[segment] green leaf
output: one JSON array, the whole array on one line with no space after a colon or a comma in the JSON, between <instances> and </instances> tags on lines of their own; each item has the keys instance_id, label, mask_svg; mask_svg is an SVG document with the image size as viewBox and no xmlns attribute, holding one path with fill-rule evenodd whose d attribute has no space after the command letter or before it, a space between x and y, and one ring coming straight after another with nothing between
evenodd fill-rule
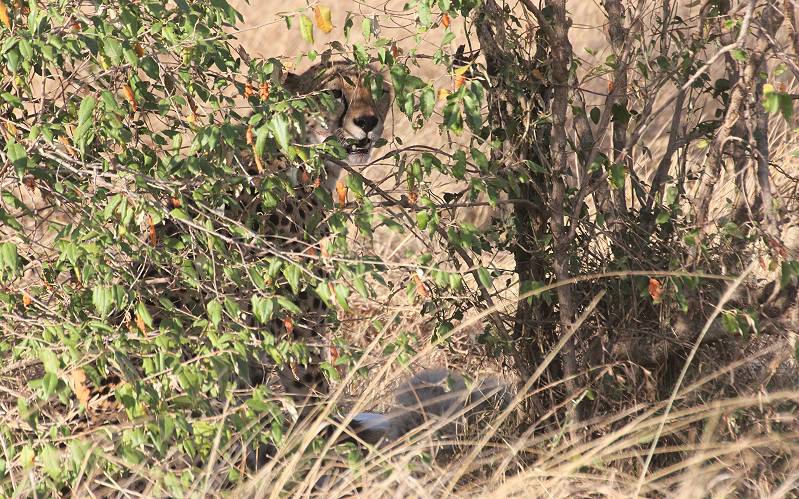
<instances>
[{"instance_id":1,"label":"green leaf","mask_svg":"<svg viewBox=\"0 0 799 499\"><path fill-rule=\"evenodd\" d=\"M362 32L364 39L368 41L370 38L372 34L372 24L371 20L367 17L364 17L363 21L362 22Z\"/></svg>"},{"instance_id":2,"label":"green leaf","mask_svg":"<svg viewBox=\"0 0 799 499\"><path fill-rule=\"evenodd\" d=\"M368 63L370 58L368 52L364 46L360 44L354 44L354 55L357 62L364 65Z\"/></svg>"},{"instance_id":3,"label":"green leaf","mask_svg":"<svg viewBox=\"0 0 799 499\"><path fill-rule=\"evenodd\" d=\"M624 106L619 104L614 104L611 109L612 115L612 121L617 123L628 124L632 115L628 109Z\"/></svg>"},{"instance_id":4,"label":"green leaf","mask_svg":"<svg viewBox=\"0 0 799 499\"><path fill-rule=\"evenodd\" d=\"M456 291L462 289L462 276L457 273L450 273L448 276L448 284L449 288Z\"/></svg>"},{"instance_id":5,"label":"green leaf","mask_svg":"<svg viewBox=\"0 0 799 499\"><path fill-rule=\"evenodd\" d=\"M24 38L19 40L19 49L20 53L25 61L31 61L34 54L32 46L28 40Z\"/></svg>"},{"instance_id":6,"label":"green leaf","mask_svg":"<svg viewBox=\"0 0 799 499\"><path fill-rule=\"evenodd\" d=\"M421 91L420 100L420 109L423 115L426 119L430 118L433 112L436 100L436 95L434 90L430 85Z\"/></svg>"},{"instance_id":7,"label":"green leaf","mask_svg":"<svg viewBox=\"0 0 799 499\"><path fill-rule=\"evenodd\" d=\"M290 264L283 268L282 272L284 276L289 284L291 288L293 293L298 293L300 289L299 285L301 270L299 266L295 264Z\"/></svg>"},{"instance_id":8,"label":"green leaf","mask_svg":"<svg viewBox=\"0 0 799 499\"><path fill-rule=\"evenodd\" d=\"M364 279L359 275L353 276L353 286L360 295L365 298L369 298L369 294Z\"/></svg>"},{"instance_id":9,"label":"green leaf","mask_svg":"<svg viewBox=\"0 0 799 499\"><path fill-rule=\"evenodd\" d=\"M471 148L471 155L481 172L486 172L489 170L490 164L488 159L486 155L481 151L475 148Z\"/></svg>"},{"instance_id":10,"label":"green leaf","mask_svg":"<svg viewBox=\"0 0 799 499\"><path fill-rule=\"evenodd\" d=\"M428 28L432 23L432 16L431 12L430 7L426 1L420 1L418 8L418 16L419 24L423 27Z\"/></svg>"},{"instance_id":11,"label":"green leaf","mask_svg":"<svg viewBox=\"0 0 799 499\"><path fill-rule=\"evenodd\" d=\"M39 453L39 459L45 472L54 480L59 480L64 470L64 469L61 463L61 453L50 445L45 445L43 449Z\"/></svg>"},{"instance_id":12,"label":"green leaf","mask_svg":"<svg viewBox=\"0 0 799 499\"><path fill-rule=\"evenodd\" d=\"M484 288L489 289L491 288L493 284L491 276L488 270L483 267L478 267L478 277L481 284Z\"/></svg>"},{"instance_id":13,"label":"green leaf","mask_svg":"<svg viewBox=\"0 0 799 499\"><path fill-rule=\"evenodd\" d=\"M289 311L292 314L300 314L301 310L298 305L286 297L282 296L278 296L276 299L277 303L281 309Z\"/></svg>"},{"instance_id":14,"label":"green leaf","mask_svg":"<svg viewBox=\"0 0 799 499\"><path fill-rule=\"evenodd\" d=\"M790 94L782 93L778 94L779 105L779 109L783 117L786 121L790 121L794 111L793 106L793 99Z\"/></svg>"},{"instance_id":15,"label":"green leaf","mask_svg":"<svg viewBox=\"0 0 799 499\"><path fill-rule=\"evenodd\" d=\"M57 375L51 372L47 372L42 379L42 386L44 394L46 398L50 397L56 390L58 383L58 379Z\"/></svg>"},{"instance_id":16,"label":"green leaf","mask_svg":"<svg viewBox=\"0 0 799 499\"><path fill-rule=\"evenodd\" d=\"M20 266L19 258L16 244L9 242L4 243L0 243L0 270L7 269L13 274L16 274Z\"/></svg>"},{"instance_id":17,"label":"green leaf","mask_svg":"<svg viewBox=\"0 0 799 499\"><path fill-rule=\"evenodd\" d=\"M314 28L312 20L308 16L304 15L299 16L300 29L301 35L303 39L309 43L314 44L314 39L313 32Z\"/></svg>"},{"instance_id":18,"label":"green leaf","mask_svg":"<svg viewBox=\"0 0 799 499\"><path fill-rule=\"evenodd\" d=\"M226 296L224 302L224 307L228 314L235 319L239 318L241 312L239 304Z\"/></svg>"},{"instance_id":19,"label":"green leaf","mask_svg":"<svg viewBox=\"0 0 799 499\"><path fill-rule=\"evenodd\" d=\"M346 178L346 183L349 188L356 196L356 198L361 199L366 195L364 190L363 177L358 174L349 174Z\"/></svg>"},{"instance_id":20,"label":"green leaf","mask_svg":"<svg viewBox=\"0 0 799 499\"><path fill-rule=\"evenodd\" d=\"M105 37L103 44L103 49L105 53L109 58L114 66L119 65L122 61L122 56L123 52L122 45L116 39L109 37Z\"/></svg>"},{"instance_id":21,"label":"green leaf","mask_svg":"<svg viewBox=\"0 0 799 499\"><path fill-rule=\"evenodd\" d=\"M625 184L626 171L624 165L620 163L615 163L611 165L611 174L610 181L614 188L618 189L622 189Z\"/></svg>"},{"instance_id":22,"label":"green leaf","mask_svg":"<svg viewBox=\"0 0 799 499\"><path fill-rule=\"evenodd\" d=\"M92 96L88 94L82 101L79 108L78 115L79 124L91 121L92 115L97 103L96 99Z\"/></svg>"},{"instance_id":23,"label":"green leaf","mask_svg":"<svg viewBox=\"0 0 799 499\"><path fill-rule=\"evenodd\" d=\"M53 374L57 374L61 364L59 359L53 351L48 349L44 349L39 352L39 358L42 362L45 372Z\"/></svg>"},{"instance_id":24,"label":"green leaf","mask_svg":"<svg viewBox=\"0 0 799 499\"><path fill-rule=\"evenodd\" d=\"M136 311L137 315L141 318L145 325L149 327L153 327L153 319L146 305L140 302L136 307Z\"/></svg>"},{"instance_id":25,"label":"green leaf","mask_svg":"<svg viewBox=\"0 0 799 499\"><path fill-rule=\"evenodd\" d=\"M594 124L598 124L600 120L601 116L601 112L599 108L597 107L593 107L590 112L590 117L592 121Z\"/></svg>"},{"instance_id":26,"label":"green leaf","mask_svg":"<svg viewBox=\"0 0 799 499\"><path fill-rule=\"evenodd\" d=\"M214 299L207 303L206 309L208 316L215 328L218 328L220 322L222 318L222 305L218 300Z\"/></svg>"},{"instance_id":27,"label":"green leaf","mask_svg":"<svg viewBox=\"0 0 799 499\"><path fill-rule=\"evenodd\" d=\"M20 177L24 176L26 170L28 165L28 158L25 149L12 138L9 139L6 145L6 151L9 160L14 166L15 170Z\"/></svg>"},{"instance_id":28,"label":"green leaf","mask_svg":"<svg viewBox=\"0 0 799 499\"><path fill-rule=\"evenodd\" d=\"M416 218L417 226L420 230L424 230L427 228L430 218L429 213L424 211L420 211L422 212L417 213Z\"/></svg>"},{"instance_id":29,"label":"green leaf","mask_svg":"<svg viewBox=\"0 0 799 499\"><path fill-rule=\"evenodd\" d=\"M112 288L105 286L98 285L93 288L92 295L92 302L98 315L105 318L113 308L114 305Z\"/></svg>"},{"instance_id":30,"label":"green leaf","mask_svg":"<svg viewBox=\"0 0 799 499\"><path fill-rule=\"evenodd\" d=\"M780 108L780 103L779 94L776 92L766 92L764 96L762 104L765 111L771 114L776 113Z\"/></svg>"},{"instance_id":31,"label":"green leaf","mask_svg":"<svg viewBox=\"0 0 799 499\"><path fill-rule=\"evenodd\" d=\"M728 332L734 334L739 332L739 324L735 313L730 311L722 311L722 321L725 328Z\"/></svg>"},{"instance_id":32,"label":"green leaf","mask_svg":"<svg viewBox=\"0 0 799 499\"><path fill-rule=\"evenodd\" d=\"M289 123L283 114L275 114L270 121L270 128L279 145L284 152L289 150L289 146L290 138Z\"/></svg>"},{"instance_id":33,"label":"green leaf","mask_svg":"<svg viewBox=\"0 0 799 499\"><path fill-rule=\"evenodd\" d=\"M349 311L348 299L350 292L349 288L341 284L336 284L334 288L335 295L338 303L344 311Z\"/></svg>"},{"instance_id":34,"label":"green leaf","mask_svg":"<svg viewBox=\"0 0 799 499\"><path fill-rule=\"evenodd\" d=\"M264 298L254 294L251 298L251 302L253 314L257 321L263 324L267 324L272 317L274 310L274 302L272 298Z\"/></svg>"},{"instance_id":35,"label":"green leaf","mask_svg":"<svg viewBox=\"0 0 799 499\"><path fill-rule=\"evenodd\" d=\"M444 108L443 115L444 113L444 125L456 134L460 134L463 130L463 120L462 115L458 106L455 102L449 102Z\"/></svg>"},{"instance_id":36,"label":"green leaf","mask_svg":"<svg viewBox=\"0 0 799 499\"><path fill-rule=\"evenodd\" d=\"M786 287L792 283L794 279L799 278L799 261L783 261L781 267L781 278L780 276L781 287Z\"/></svg>"}]
</instances>

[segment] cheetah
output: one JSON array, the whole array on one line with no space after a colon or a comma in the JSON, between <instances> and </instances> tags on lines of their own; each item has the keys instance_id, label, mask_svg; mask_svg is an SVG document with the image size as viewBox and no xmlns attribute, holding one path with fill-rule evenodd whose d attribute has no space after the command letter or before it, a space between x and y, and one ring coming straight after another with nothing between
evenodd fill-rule
<instances>
[{"instance_id":1,"label":"cheetah","mask_svg":"<svg viewBox=\"0 0 799 499\"><path fill-rule=\"evenodd\" d=\"M391 89L383 81L377 68L372 65L363 70L349 62L325 62L313 66L301 74L288 74L283 85L297 96L326 91L335 104L306 119L304 141L308 144L321 144L333 136L345 147L347 154L344 164L355 166L368 164L376 142L382 138L386 118L392 98ZM280 251L292 254L318 254L317 243L329 235L329 228L323 222L326 209L323 198L331 199L342 171L341 163L325 160L323 176L315 183L301 180L304 171L292 166L285 172L295 187L295 195L281 201L274 209L264 214L263 232L267 233ZM328 383L320 367L327 357L328 307L312 289L305 289L293 294L292 300L301 311L288 321L273 317L267 328L276 339L282 337L308 346L307 356L304 360L296 359L278 370L278 377L287 394L296 402L306 405L312 397L328 393ZM256 369L265 372L266 359L258 359ZM377 92L373 90L375 81L380 85ZM321 188L327 193L313 192Z\"/></svg>"}]
</instances>

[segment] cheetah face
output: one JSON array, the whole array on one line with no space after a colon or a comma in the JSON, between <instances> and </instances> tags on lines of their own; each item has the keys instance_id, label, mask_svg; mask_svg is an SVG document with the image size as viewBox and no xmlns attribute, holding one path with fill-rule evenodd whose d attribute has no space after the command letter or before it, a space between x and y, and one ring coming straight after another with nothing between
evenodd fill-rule
<instances>
[{"instance_id":1,"label":"cheetah face","mask_svg":"<svg viewBox=\"0 0 799 499\"><path fill-rule=\"evenodd\" d=\"M307 138L311 144L319 144L331 137L337 138L347 149L347 163L351 165L363 165L368 163L376 141L382 137L385 120L391 101L390 88L384 84L381 75L373 68L359 70L350 63L336 63L320 64L311 68L301 75L291 75L287 82L287 86L301 92L324 92L328 97L319 114L310 118L306 124L307 130Z\"/></svg>"}]
</instances>

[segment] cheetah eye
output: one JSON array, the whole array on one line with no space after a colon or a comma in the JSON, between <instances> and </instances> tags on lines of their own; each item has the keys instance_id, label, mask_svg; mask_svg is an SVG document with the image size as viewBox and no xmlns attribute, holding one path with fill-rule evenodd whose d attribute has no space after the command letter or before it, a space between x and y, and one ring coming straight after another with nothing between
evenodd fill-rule
<instances>
[{"instance_id":1,"label":"cheetah eye","mask_svg":"<svg viewBox=\"0 0 799 499\"><path fill-rule=\"evenodd\" d=\"M327 91L332 97L342 102L346 105L346 100L343 91L339 89L331 89Z\"/></svg>"}]
</instances>

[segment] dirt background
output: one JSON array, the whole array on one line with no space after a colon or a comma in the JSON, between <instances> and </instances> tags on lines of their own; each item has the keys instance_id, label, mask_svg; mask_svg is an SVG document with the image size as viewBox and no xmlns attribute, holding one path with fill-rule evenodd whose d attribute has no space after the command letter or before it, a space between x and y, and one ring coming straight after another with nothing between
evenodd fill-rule
<instances>
[{"instance_id":1,"label":"dirt background","mask_svg":"<svg viewBox=\"0 0 799 499\"><path fill-rule=\"evenodd\" d=\"M331 8L334 29L327 35L315 28L313 45L302 39L295 15L302 13L313 18L313 9L308 7L306 1L254 1L234 0L230 3L242 14L244 21L234 33L238 41L250 55L258 57L279 57L289 67L301 71L313 63L301 55L311 49L321 52L326 49L329 42L343 39L343 28L348 15L353 17L353 27L350 34L350 42L363 41L361 26L363 16L379 20L381 37L392 39L403 52L407 53L416 47L419 55L432 55L439 46L444 33L443 27L434 28L420 36L417 44L414 11L403 11L405 0L374 1L336 0L320 2ZM592 2L575 2L570 8L574 22L572 32L574 48L592 60L605 60L607 45L602 29L605 17L600 7ZM419 144L448 150L454 144L459 144L463 138L440 133L437 125L441 120L435 118L420 130L414 130L405 116L392 109L387 120L385 138L399 136L405 146ZM374 250L382 256L397 259L413 255L418 247L411 238L384 231L376 236ZM380 184L384 190L402 196L402 184L391 178L393 162L372 164L361 173ZM420 57L416 74L439 88L452 88L452 79L443 66L437 66ZM459 209L455 217L484 227L496 210L489 208ZM467 34L461 17L452 20L450 29L457 36L447 49L453 52L461 43L477 48L476 36ZM452 179L433 177L431 187L434 192L452 191L463 186L452 183ZM390 151L395 144L391 143L375 153L374 158ZM295 21L288 29L282 16L292 16ZM591 57L586 48L597 53ZM602 82L595 85L600 88L607 85Z\"/></svg>"},{"instance_id":2,"label":"dirt background","mask_svg":"<svg viewBox=\"0 0 799 499\"><path fill-rule=\"evenodd\" d=\"M312 63L301 55L312 49L321 52L333 41L343 38L343 27L348 16L352 16L354 22L350 37L351 42L362 41L361 22L364 16L379 19L381 37L393 39L405 53L417 46L417 54L433 55L445 33L442 26L417 36L413 11L403 11L405 0L328 0L320 3L331 8L334 28L328 35L314 29L314 44L302 39L295 15L303 13L313 18L313 11L304 0L260 1L231 0L231 4L242 14L244 21L234 33L240 44L254 57L280 57L287 66L300 71ZM604 31L607 16L597 1L571 1L567 5L573 22L570 35L574 52L584 63L579 74L580 85L590 91L585 93L589 104L602 106L608 83L603 76L587 76L588 69L603 62L611 52ZM393 110L387 119L386 138L399 136L405 145L421 144L446 150L463 139L440 133L436 119L420 130L414 130L404 116ZM655 167L668 139L668 127L672 113L667 107L646 131L640 144L649 149L650 155L635 151L635 171L647 182ZM795 134L788 134L783 119L774 119L770 134L772 161L785 166L789 172L799 173L799 161L789 155L797 148ZM396 259L412 255L417 247L410 238L404 238L392 233L382 233L375 241L375 250L380 254ZM728 202L737 195L732 178L733 172L723 173L711 204L711 220L723 217L728 208ZM402 195L402 183L392 180L392 163L376 163L366 168L362 174L380 183L384 190ZM443 66L436 66L420 58L416 74L439 88L450 88L453 82ZM454 216L483 227L497 210L488 208L462 209ZM452 52L461 42L477 48L476 36L466 33L463 19L453 19L450 28L456 36L449 48ZM776 174L773 180L777 190L789 205L794 204L795 186L788 178ZM790 220L784 228L784 236L790 246L799 247L799 231L796 227L796 220ZM693 120L713 119L715 103L697 103L695 107L702 110ZM443 178L433 178L432 192L453 191L456 186ZM646 24L653 22L657 5L653 4L634 14ZM697 15L701 3L697 2L693 7L680 6L680 13L685 19ZM688 152L700 170L705 151L694 148ZM673 92L667 89L657 97L665 102ZM376 156L387 152L397 144L390 142L384 149L376 152ZM287 28L284 15L296 19L291 28ZM781 81L790 88L796 85L792 80Z\"/></svg>"}]
</instances>

